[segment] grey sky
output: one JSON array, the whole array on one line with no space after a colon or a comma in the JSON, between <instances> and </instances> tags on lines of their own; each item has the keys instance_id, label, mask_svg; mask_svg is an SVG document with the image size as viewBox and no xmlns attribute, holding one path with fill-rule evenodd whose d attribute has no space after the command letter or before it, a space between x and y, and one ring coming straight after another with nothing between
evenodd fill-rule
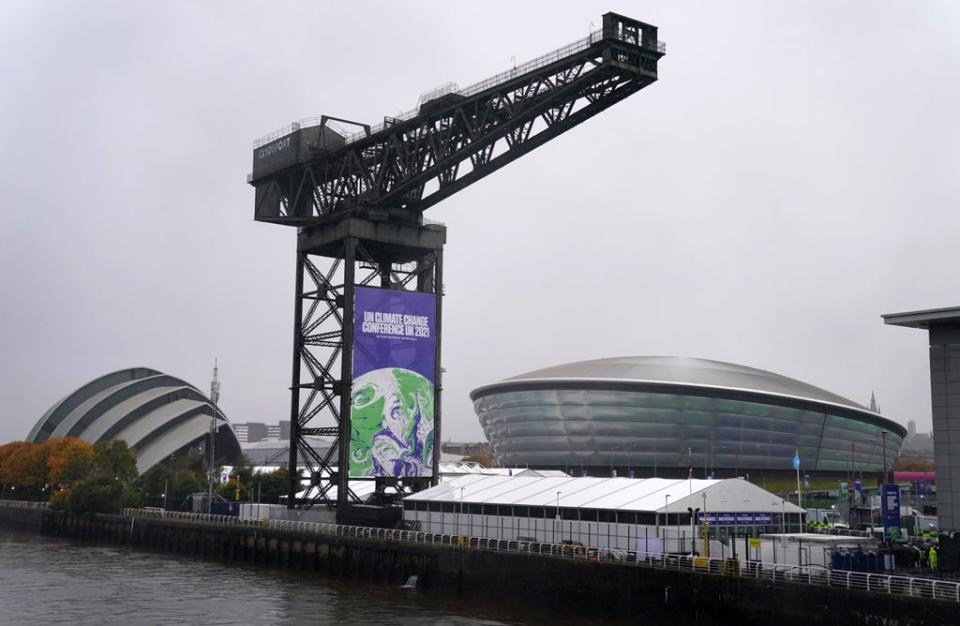
<instances>
[{"instance_id":1,"label":"grey sky","mask_svg":"<svg viewBox=\"0 0 960 626\"><path fill-rule=\"evenodd\" d=\"M960 6L955 3L590 2L380 3L221 3L37 2L0 2L0 194L3 210L0 238L0 441L21 438L49 405L96 375L137 364L157 368L206 388L214 355L221 359L224 409L234 421L285 419L288 412L295 230L253 222L253 189L245 184L254 139L296 119L322 113L373 122L415 105L419 94L450 80L466 85L581 37L610 9L656 24L668 46L657 83L428 212L448 225L444 324L445 438L477 438L481 433L467 395L474 387L550 364L614 355L673 354L732 361L794 377L865 403L875 388L885 416L930 428L925 332L882 326L880 313L960 304L957 273L960 181Z\"/></svg>"}]
</instances>

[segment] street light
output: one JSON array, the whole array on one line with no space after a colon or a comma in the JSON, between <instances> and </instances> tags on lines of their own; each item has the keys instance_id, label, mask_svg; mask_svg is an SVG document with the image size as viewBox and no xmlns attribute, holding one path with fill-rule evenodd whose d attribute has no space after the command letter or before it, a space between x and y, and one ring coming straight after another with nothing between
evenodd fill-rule
<instances>
[{"instance_id":1,"label":"street light","mask_svg":"<svg viewBox=\"0 0 960 626\"><path fill-rule=\"evenodd\" d=\"M885 443L888 432L884 430L881 433L882 440L883 460L883 473L881 483L881 487L885 486L887 481L886 449Z\"/></svg>"},{"instance_id":2,"label":"street light","mask_svg":"<svg viewBox=\"0 0 960 626\"><path fill-rule=\"evenodd\" d=\"M556 512L555 527L554 538L556 542L558 535L558 528L560 528L560 510L559 506L560 498L562 491L556 491Z\"/></svg>"},{"instance_id":3,"label":"street light","mask_svg":"<svg viewBox=\"0 0 960 626\"><path fill-rule=\"evenodd\" d=\"M695 527L695 520L701 510L700 508L688 507L687 508L690 519L691 545L691 556L696 552L696 534L694 529Z\"/></svg>"},{"instance_id":4,"label":"street light","mask_svg":"<svg viewBox=\"0 0 960 626\"><path fill-rule=\"evenodd\" d=\"M704 540L704 555L708 557L710 556L710 552L708 543L709 541L709 523L707 519L707 494L705 489L701 494L703 503L702 506L702 513L704 521L707 525L707 532L706 536Z\"/></svg>"},{"instance_id":5,"label":"street light","mask_svg":"<svg viewBox=\"0 0 960 626\"><path fill-rule=\"evenodd\" d=\"M669 525L669 495L665 493L665 513L664 536L664 552L667 552L666 547L667 542L668 538L668 534L667 529Z\"/></svg>"},{"instance_id":6,"label":"street light","mask_svg":"<svg viewBox=\"0 0 960 626\"><path fill-rule=\"evenodd\" d=\"M459 491L459 508L457 513L456 522L456 534L460 536L460 517L462 513L463 503L463 496L464 488L460 486Z\"/></svg>"}]
</instances>

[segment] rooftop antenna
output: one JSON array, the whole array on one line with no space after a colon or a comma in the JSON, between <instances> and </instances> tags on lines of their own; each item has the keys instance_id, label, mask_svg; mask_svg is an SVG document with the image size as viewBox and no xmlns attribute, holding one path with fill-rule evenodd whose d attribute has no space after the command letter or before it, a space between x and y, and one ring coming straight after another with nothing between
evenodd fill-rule
<instances>
[{"instance_id":1,"label":"rooftop antenna","mask_svg":"<svg viewBox=\"0 0 960 626\"><path fill-rule=\"evenodd\" d=\"M208 486L207 511L208 515L212 513L212 501L214 484L215 464L215 442L217 414L217 408L219 397L220 383L218 379L218 365L216 357L215 359L209 397L212 404L212 411L209 428L208 463Z\"/></svg>"}]
</instances>

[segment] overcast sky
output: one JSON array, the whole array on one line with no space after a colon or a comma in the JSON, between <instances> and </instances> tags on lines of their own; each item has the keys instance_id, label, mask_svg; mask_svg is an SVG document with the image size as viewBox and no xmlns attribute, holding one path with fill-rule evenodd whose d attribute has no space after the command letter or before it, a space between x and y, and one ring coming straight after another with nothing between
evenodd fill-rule
<instances>
[{"instance_id":1,"label":"overcast sky","mask_svg":"<svg viewBox=\"0 0 960 626\"><path fill-rule=\"evenodd\" d=\"M769 369L867 404L874 389L885 416L929 430L930 407L926 333L882 325L879 314L960 304L957 198L960 194L960 5L952 2L650 2L212 3L48 2L0 0L0 295L0 441L23 438L45 409L80 385L110 371L139 365L157 368L206 389L214 356L221 362L223 409L234 422L288 418L295 230L253 221L253 189L246 184L254 139L298 118L326 114L372 122L416 105L418 95L450 80L467 85L584 36L609 9L658 25L667 47L658 82L429 211L426 217L446 223L444 327L444 439L482 436L467 393L475 387L548 365L599 357L648 354L698 356Z\"/></svg>"}]
</instances>

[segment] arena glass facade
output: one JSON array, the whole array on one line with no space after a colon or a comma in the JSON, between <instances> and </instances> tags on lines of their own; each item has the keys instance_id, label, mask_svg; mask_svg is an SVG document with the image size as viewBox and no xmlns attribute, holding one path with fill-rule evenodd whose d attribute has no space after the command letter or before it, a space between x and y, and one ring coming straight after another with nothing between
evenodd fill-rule
<instances>
[{"instance_id":1,"label":"arena glass facade","mask_svg":"<svg viewBox=\"0 0 960 626\"><path fill-rule=\"evenodd\" d=\"M755 471L767 477L793 473L792 458L799 451L802 473L843 476L851 472L878 475L886 464L890 469L907 432L902 426L850 401L807 384L764 371L726 363L674 357L631 357L570 364L518 376L503 382L479 388L471 394L475 410L499 462L507 466L554 468L608 475L612 470L639 475L686 476L691 460L695 477L743 475Z\"/></svg>"}]
</instances>

